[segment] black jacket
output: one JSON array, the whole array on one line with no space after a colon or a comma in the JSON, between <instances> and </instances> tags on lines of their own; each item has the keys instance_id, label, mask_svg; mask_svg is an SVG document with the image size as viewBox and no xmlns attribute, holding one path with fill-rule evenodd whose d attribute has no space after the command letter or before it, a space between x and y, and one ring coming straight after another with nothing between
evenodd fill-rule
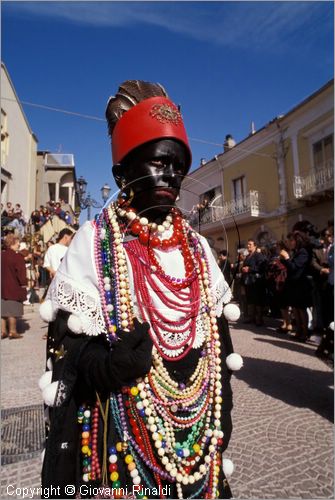
<instances>
[{"instance_id":1,"label":"black jacket","mask_svg":"<svg viewBox=\"0 0 335 500\"><path fill-rule=\"evenodd\" d=\"M118 391L123 384L122 373L111 361L110 349L103 337L90 338L72 333L67 328L68 313L59 310L56 320L49 325L47 355L53 359L53 380L60 381L56 400L59 406L48 408L50 421L47 425L46 449L42 473L42 488L60 487L52 498L74 498L76 494L68 494L65 489L66 485L74 485L76 491L82 483L81 476L81 437L77 417L78 408L84 403L94 404L97 391L102 401L108 400L109 394ZM227 321L222 317L217 321L221 335L223 404L222 413L222 427L224 434L223 452L228 445L232 430L231 414L232 404L232 394L230 382L231 373L227 368L225 361L227 355L233 352ZM200 355L200 349L192 349L186 357L176 362L165 363L168 370L177 381L186 380L194 370ZM231 498L231 493L227 482L223 485L224 476L221 470L219 480L220 498ZM115 443L120 440L111 418L109 422L108 443ZM127 483L124 463L120 461L117 468L120 475L121 486ZM196 491L199 484L189 485L189 495ZM176 491L172 485L171 497L176 499ZM150 470L145 469L146 475L153 477ZM98 447L101 453L103 445L101 440ZM102 420L98 424L102 429Z\"/></svg>"}]
</instances>

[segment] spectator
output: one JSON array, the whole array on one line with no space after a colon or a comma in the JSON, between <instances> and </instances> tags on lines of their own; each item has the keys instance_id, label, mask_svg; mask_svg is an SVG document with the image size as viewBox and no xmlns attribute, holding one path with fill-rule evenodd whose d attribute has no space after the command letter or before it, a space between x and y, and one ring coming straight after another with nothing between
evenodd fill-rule
<instances>
[{"instance_id":1,"label":"spectator","mask_svg":"<svg viewBox=\"0 0 335 500\"><path fill-rule=\"evenodd\" d=\"M44 266L50 274L51 278L53 278L71 242L74 232L67 228L65 228L60 231L56 244L49 247L45 255L44 262Z\"/></svg>"},{"instance_id":2,"label":"spectator","mask_svg":"<svg viewBox=\"0 0 335 500\"><path fill-rule=\"evenodd\" d=\"M10 209L8 212L8 217L11 219L7 224L8 227L12 227L22 238L24 235L24 227L23 223L21 219L18 215L14 213L14 209Z\"/></svg>"},{"instance_id":3,"label":"spectator","mask_svg":"<svg viewBox=\"0 0 335 500\"><path fill-rule=\"evenodd\" d=\"M247 320L248 316L246 296L246 292L242 277L243 277L242 273L242 269L243 265L245 259L249 252L244 248L240 248L237 252L237 259L233 266L233 275L235 276L234 283L233 292L234 298L239 304L243 319Z\"/></svg>"},{"instance_id":4,"label":"spectator","mask_svg":"<svg viewBox=\"0 0 335 500\"><path fill-rule=\"evenodd\" d=\"M317 356L323 358L333 366L334 366L334 255L333 232L333 226L326 228L325 237L328 244L327 246L328 264L328 276L325 296L324 323L326 325L326 329L323 334L321 342L315 353Z\"/></svg>"},{"instance_id":5,"label":"spectator","mask_svg":"<svg viewBox=\"0 0 335 500\"><path fill-rule=\"evenodd\" d=\"M72 224L72 219L71 215L69 211L66 211L65 214L64 219L67 224L70 225Z\"/></svg>"},{"instance_id":6,"label":"spectator","mask_svg":"<svg viewBox=\"0 0 335 500\"><path fill-rule=\"evenodd\" d=\"M316 333L322 334L323 330L327 327L326 320L327 311L326 308L329 270L328 257L328 244L327 237L329 233L325 229L321 234L318 244L312 251L311 270L314 281L313 296L313 322Z\"/></svg>"},{"instance_id":7,"label":"spectator","mask_svg":"<svg viewBox=\"0 0 335 500\"><path fill-rule=\"evenodd\" d=\"M4 239L6 249L2 251L1 270L2 274L1 287L1 295L2 293L1 303L2 339L9 337L11 339L18 339L23 337L17 333L17 318L23 316L23 303L27 297L26 287L27 283L25 263L23 256L17 253L20 245L20 238L12 234L8 234ZM7 327L7 320L8 322L8 330Z\"/></svg>"},{"instance_id":8,"label":"spectator","mask_svg":"<svg viewBox=\"0 0 335 500\"><path fill-rule=\"evenodd\" d=\"M299 231L294 231L288 235L288 244L290 251L283 249L280 252L281 259L287 268L288 273L284 291L284 297L287 305L292 307L294 316L296 323L296 333L294 337L297 341L305 342L308 337L308 319L307 308L312 305L312 285L308 275L310 260L308 248L310 244L307 236L303 233Z\"/></svg>"},{"instance_id":9,"label":"spectator","mask_svg":"<svg viewBox=\"0 0 335 500\"><path fill-rule=\"evenodd\" d=\"M255 322L256 326L260 326L263 325L263 310L265 303L266 294L265 293L265 278L266 258L261 252L257 252L257 247L255 241L252 239L248 239L247 246L248 254L243 264L242 271L243 276L242 278L246 291L246 296L248 308L248 316L245 321L246 323Z\"/></svg>"},{"instance_id":10,"label":"spectator","mask_svg":"<svg viewBox=\"0 0 335 500\"><path fill-rule=\"evenodd\" d=\"M3 210L2 215L5 217L9 217L9 215L12 209L12 204L11 202L7 202L6 204L6 208Z\"/></svg>"},{"instance_id":11,"label":"spectator","mask_svg":"<svg viewBox=\"0 0 335 500\"><path fill-rule=\"evenodd\" d=\"M292 327L289 312L289 308L286 306L284 298L284 290L287 277L287 269L280 259L280 252L283 248L287 250L286 244L282 241L279 241L271 247L269 260L266 271L267 287L270 309L273 317L277 317L279 310L283 320L282 325L276 330L280 333L286 333L292 331Z\"/></svg>"},{"instance_id":12,"label":"spectator","mask_svg":"<svg viewBox=\"0 0 335 500\"><path fill-rule=\"evenodd\" d=\"M20 219L21 218L22 218L23 213L22 210L21 206L18 202L15 206L14 210L14 214L18 215Z\"/></svg>"},{"instance_id":13,"label":"spectator","mask_svg":"<svg viewBox=\"0 0 335 500\"><path fill-rule=\"evenodd\" d=\"M227 283L231 286L232 280L232 268L231 263L229 259L227 250L225 249L221 251L220 250L218 260L218 264L222 272Z\"/></svg>"},{"instance_id":14,"label":"spectator","mask_svg":"<svg viewBox=\"0 0 335 500\"><path fill-rule=\"evenodd\" d=\"M35 232L37 232L40 228L40 218L39 211L36 210L32 212L31 217L31 221L34 227Z\"/></svg>"},{"instance_id":15,"label":"spectator","mask_svg":"<svg viewBox=\"0 0 335 500\"><path fill-rule=\"evenodd\" d=\"M63 209L62 211L61 205L60 201L59 203L58 201L55 206L55 214L62 219L65 219L65 213Z\"/></svg>"}]
</instances>

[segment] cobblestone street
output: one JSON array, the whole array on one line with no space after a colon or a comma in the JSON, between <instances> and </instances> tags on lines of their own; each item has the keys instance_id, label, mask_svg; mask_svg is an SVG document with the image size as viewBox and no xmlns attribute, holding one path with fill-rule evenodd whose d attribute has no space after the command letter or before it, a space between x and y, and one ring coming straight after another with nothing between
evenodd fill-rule
<instances>
[{"instance_id":1,"label":"cobblestone street","mask_svg":"<svg viewBox=\"0 0 335 500\"><path fill-rule=\"evenodd\" d=\"M244 357L244 366L233 378L234 401L233 420L234 428L231 441L225 456L233 460L236 468L229 482L235 498L253 498L257 499L334 498L333 475L333 370L314 355L316 346L312 344L299 344L275 331L276 323L268 318L265 327L257 328L237 323L231 329L235 350ZM26 307L22 327L25 331L23 340L5 340L1 342L1 382L2 437L1 498L21 498L7 493L7 487L39 487L41 463L40 454L43 440L42 417L42 401L37 382L44 369L45 343L42 337L47 327L39 318L37 305Z\"/></svg>"}]
</instances>

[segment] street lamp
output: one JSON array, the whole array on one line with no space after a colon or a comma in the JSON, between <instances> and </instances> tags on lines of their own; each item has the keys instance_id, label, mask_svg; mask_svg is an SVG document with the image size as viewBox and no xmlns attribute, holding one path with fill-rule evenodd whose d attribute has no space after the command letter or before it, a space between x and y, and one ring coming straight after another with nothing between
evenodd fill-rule
<instances>
[{"instance_id":1,"label":"street lamp","mask_svg":"<svg viewBox=\"0 0 335 500\"><path fill-rule=\"evenodd\" d=\"M110 193L111 189L109 185L105 183L103 187L101 189L101 195L104 202L104 203L108 200Z\"/></svg>"},{"instance_id":2,"label":"street lamp","mask_svg":"<svg viewBox=\"0 0 335 500\"><path fill-rule=\"evenodd\" d=\"M77 179L76 184L76 190L78 194L79 201L79 205L81 209L87 209L87 220L90 220L91 216L91 207L97 208L101 208L103 206L91 197L89 192L86 198L87 181L82 176ZM104 202L105 203L109 196L111 189L108 184L104 184L104 185L101 189L101 195Z\"/></svg>"}]
</instances>

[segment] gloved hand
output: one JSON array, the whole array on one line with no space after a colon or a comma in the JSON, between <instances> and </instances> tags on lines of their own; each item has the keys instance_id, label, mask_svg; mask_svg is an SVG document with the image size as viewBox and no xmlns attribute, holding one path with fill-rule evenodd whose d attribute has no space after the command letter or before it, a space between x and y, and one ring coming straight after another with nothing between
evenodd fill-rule
<instances>
[{"instance_id":1,"label":"gloved hand","mask_svg":"<svg viewBox=\"0 0 335 500\"><path fill-rule=\"evenodd\" d=\"M130 380L145 376L150 371L152 360L152 353L153 343L149 333L150 325L146 322L140 323L136 317L133 323L135 328L129 332L119 329L116 332L120 340L115 343L111 353L111 362L118 379L126 382Z\"/></svg>"}]
</instances>

